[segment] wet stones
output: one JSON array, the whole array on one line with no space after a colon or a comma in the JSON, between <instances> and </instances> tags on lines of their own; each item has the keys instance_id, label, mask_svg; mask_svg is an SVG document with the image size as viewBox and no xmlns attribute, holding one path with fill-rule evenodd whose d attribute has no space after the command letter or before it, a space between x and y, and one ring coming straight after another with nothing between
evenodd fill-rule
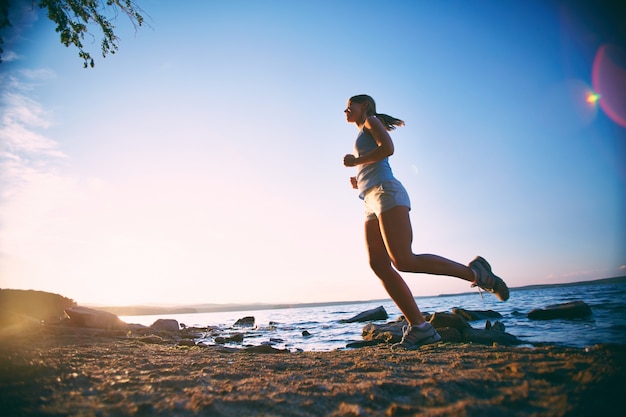
<instances>
[{"instance_id":1,"label":"wet stones","mask_svg":"<svg viewBox=\"0 0 626 417\"><path fill-rule=\"evenodd\" d=\"M504 325L498 321L492 325L490 324L484 329L476 329L469 325L464 317L458 314L443 312L438 312L431 315L429 321L436 329L441 336L443 342L457 342L473 343L489 345L495 344L506 345L517 345L522 343L518 338L504 331ZM380 343L395 343L400 341L402 337L402 330L408 323L402 318L393 322L382 324L369 323L363 329L362 335L364 340L369 342L376 341Z\"/></svg>"}]
</instances>

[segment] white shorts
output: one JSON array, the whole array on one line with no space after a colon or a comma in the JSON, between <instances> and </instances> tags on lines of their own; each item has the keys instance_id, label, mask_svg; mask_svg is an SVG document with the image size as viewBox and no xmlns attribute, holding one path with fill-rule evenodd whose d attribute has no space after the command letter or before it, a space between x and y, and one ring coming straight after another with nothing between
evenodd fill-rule
<instances>
[{"instance_id":1,"label":"white shorts","mask_svg":"<svg viewBox=\"0 0 626 417\"><path fill-rule=\"evenodd\" d=\"M363 198L365 205L365 212L366 220L374 220L383 212L398 206L405 206L411 209L409 195L401 183L397 180L393 179L374 186L365 191Z\"/></svg>"}]
</instances>

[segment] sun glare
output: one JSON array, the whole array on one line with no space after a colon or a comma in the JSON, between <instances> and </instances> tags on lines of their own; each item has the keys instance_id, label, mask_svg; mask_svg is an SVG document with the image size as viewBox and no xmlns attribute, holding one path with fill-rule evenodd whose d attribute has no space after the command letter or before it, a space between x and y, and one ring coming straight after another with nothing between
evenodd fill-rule
<instances>
[{"instance_id":1,"label":"sun glare","mask_svg":"<svg viewBox=\"0 0 626 417\"><path fill-rule=\"evenodd\" d=\"M592 92L588 92L586 100L588 104L594 104L600 99L600 95L596 93Z\"/></svg>"}]
</instances>

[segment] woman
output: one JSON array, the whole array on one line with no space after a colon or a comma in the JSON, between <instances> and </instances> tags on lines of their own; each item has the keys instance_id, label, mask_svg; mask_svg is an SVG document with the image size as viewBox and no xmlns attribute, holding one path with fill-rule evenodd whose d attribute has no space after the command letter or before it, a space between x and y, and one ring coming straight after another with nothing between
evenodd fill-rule
<instances>
[{"instance_id":1,"label":"woman","mask_svg":"<svg viewBox=\"0 0 626 417\"><path fill-rule=\"evenodd\" d=\"M417 255L412 253L412 230L409 216L410 202L407 192L399 181L393 176L388 159L394 152L394 145L388 132L405 123L401 120L384 114L378 114L374 100L369 95L358 95L350 98L345 112L347 121L356 125L359 129L354 148L354 153L344 156L344 166L357 168L357 176L350 178L353 188L358 189L365 204L365 238L371 267L409 323L403 330L402 341L391 347L395 349L415 349L422 345L436 342L442 339L431 324L425 321L409 288L397 271L453 276L472 282L472 286L477 286L495 294L502 302L508 299L509 291L504 281L492 273L489 263L481 257L477 257L467 266L436 255L426 254Z\"/></svg>"}]
</instances>

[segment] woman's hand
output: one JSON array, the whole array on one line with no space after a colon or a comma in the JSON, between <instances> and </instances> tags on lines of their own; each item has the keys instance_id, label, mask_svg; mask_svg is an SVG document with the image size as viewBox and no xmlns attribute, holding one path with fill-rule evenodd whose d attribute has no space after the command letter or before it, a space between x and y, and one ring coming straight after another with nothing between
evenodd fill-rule
<instances>
[{"instance_id":1,"label":"woman's hand","mask_svg":"<svg viewBox=\"0 0 626 417\"><path fill-rule=\"evenodd\" d=\"M350 181L353 189L358 189L357 180L357 178L355 177L350 177Z\"/></svg>"},{"instance_id":2,"label":"woman's hand","mask_svg":"<svg viewBox=\"0 0 626 417\"><path fill-rule=\"evenodd\" d=\"M348 167L352 167L356 166L356 157L352 154L348 154L344 156L344 161L343 159L344 166Z\"/></svg>"}]
</instances>

